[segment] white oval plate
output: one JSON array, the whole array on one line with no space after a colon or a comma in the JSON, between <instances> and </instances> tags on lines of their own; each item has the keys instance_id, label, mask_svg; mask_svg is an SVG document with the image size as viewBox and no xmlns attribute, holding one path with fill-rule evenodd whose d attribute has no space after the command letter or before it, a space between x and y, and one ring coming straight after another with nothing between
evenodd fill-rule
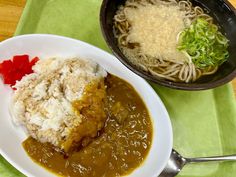
<instances>
[{"instance_id":1,"label":"white oval plate","mask_svg":"<svg viewBox=\"0 0 236 177\"><path fill-rule=\"evenodd\" d=\"M76 40L64 37L54 35L34 34L32 35L27 35L17 36L0 43L0 62L5 59L9 59L16 55L28 54L31 57L37 56L41 59L58 56L59 57L78 57L87 59L91 59L103 66L108 72L117 76L129 82L137 91L145 103L149 111L153 125L153 139L151 148L147 157L143 164L135 170L128 176L133 177L157 177L163 169L170 155L172 147L172 129L168 114L162 102L155 92L147 82L129 70L118 61L115 57L104 51L86 43ZM3 85L3 81L0 81L0 100L1 98L0 107L0 153L5 158L17 169L29 177L37 177L41 176L46 177L53 177L54 175L32 161L24 150L21 143L27 138L27 136L21 127L17 127L12 123L8 108L12 92L11 87Z\"/></svg>"}]
</instances>

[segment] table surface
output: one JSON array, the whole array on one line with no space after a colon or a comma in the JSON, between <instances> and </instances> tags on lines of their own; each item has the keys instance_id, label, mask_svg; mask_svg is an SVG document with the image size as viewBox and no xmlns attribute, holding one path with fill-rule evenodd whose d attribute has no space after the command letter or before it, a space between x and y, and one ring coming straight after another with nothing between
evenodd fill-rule
<instances>
[{"instance_id":1,"label":"table surface","mask_svg":"<svg viewBox=\"0 0 236 177\"><path fill-rule=\"evenodd\" d=\"M16 27L21 15L25 5L26 1L27 0L0 0L0 41L2 41L8 38L12 37L15 31ZM235 79L232 81L235 95L236 95L236 79ZM236 0L229 0L232 4L236 7Z\"/></svg>"}]
</instances>

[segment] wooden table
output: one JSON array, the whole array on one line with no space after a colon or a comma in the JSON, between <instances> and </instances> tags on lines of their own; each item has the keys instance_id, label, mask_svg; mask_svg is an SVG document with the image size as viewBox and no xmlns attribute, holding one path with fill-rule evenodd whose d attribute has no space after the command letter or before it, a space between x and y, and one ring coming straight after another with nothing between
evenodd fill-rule
<instances>
[{"instance_id":1,"label":"wooden table","mask_svg":"<svg viewBox=\"0 0 236 177\"><path fill-rule=\"evenodd\" d=\"M13 36L15 30L20 17L26 2L26 0L0 0L0 41L4 40ZM234 79L233 82L234 92L236 96L236 79ZM236 7L236 0L229 0L232 4Z\"/></svg>"}]
</instances>

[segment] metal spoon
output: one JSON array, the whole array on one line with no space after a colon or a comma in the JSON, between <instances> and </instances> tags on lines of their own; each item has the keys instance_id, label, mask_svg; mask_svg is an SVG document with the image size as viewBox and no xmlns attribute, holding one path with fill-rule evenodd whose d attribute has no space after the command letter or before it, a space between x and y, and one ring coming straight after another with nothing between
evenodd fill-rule
<instances>
[{"instance_id":1,"label":"metal spoon","mask_svg":"<svg viewBox=\"0 0 236 177\"><path fill-rule=\"evenodd\" d=\"M202 162L219 161L232 161L236 160L236 153L235 155L221 156L208 157L192 158L186 158L181 156L178 152L173 149L169 160L166 166L163 171L159 176L160 177L173 177L177 175L186 164L191 163Z\"/></svg>"}]
</instances>

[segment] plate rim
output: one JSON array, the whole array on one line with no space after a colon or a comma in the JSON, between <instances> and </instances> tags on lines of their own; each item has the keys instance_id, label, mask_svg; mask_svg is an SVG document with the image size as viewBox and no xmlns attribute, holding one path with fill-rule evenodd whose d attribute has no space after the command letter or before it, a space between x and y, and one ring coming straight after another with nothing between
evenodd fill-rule
<instances>
[{"instance_id":1,"label":"plate rim","mask_svg":"<svg viewBox=\"0 0 236 177\"><path fill-rule=\"evenodd\" d=\"M116 61L118 62L128 70L115 56L111 54L106 51L95 46L86 42L68 37L51 34L24 34L26 35L21 35L10 38L0 42L0 48L5 44L9 42L23 38L39 37L60 38L63 40L69 40L73 42L75 42L84 46L87 48L92 48L98 50L102 55L106 54L107 55L111 58L118 60ZM158 94L151 86L148 82L133 72L129 70L132 73L141 80L142 80L142 82L146 84L146 87L150 90L156 95L157 101L161 106L160 110L161 109L165 115L168 127L167 127L170 133L169 136L170 136L169 139L168 143L169 143L171 147L173 147L173 130L171 124L170 117L166 108L159 95ZM0 148L0 153L11 165L22 173L28 176L32 176L34 177L35 175L23 168L11 158L3 151L1 147ZM140 93L134 88L139 95L141 98L142 96L142 94ZM38 164L35 162L30 158L33 163L35 163L42 168L44 168ZM163 165L160 169L164 170L165 165L163 163ZM172 148L171 148L170 148L168 153L171 154L171 152ZM43 169L45 169L51 173L52 174L54 174L45 168ZM145 104L148 110L149 110L148 106ZM163 159L167 162L168 159ZM135 170L131 173L132 174ZM160 173L161 171L157 172ZM143 163L145 161L144 159ZM153 136L152 139L154 138Z\"/></svg>"}]
</instances>

